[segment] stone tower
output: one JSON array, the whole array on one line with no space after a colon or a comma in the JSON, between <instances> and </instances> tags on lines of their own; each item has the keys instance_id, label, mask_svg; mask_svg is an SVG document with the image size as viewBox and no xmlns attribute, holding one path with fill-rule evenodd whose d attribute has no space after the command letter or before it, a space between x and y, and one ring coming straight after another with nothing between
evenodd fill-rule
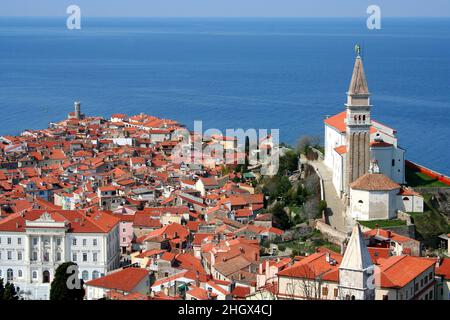
<instances>
[{"instance_id":1,"label":"stone tower","mask_svg":"<svg viewBox=\"0 0 450 320\"><path fill-rule=\"evenodd\" d=\"M75 101L77 102L74 102L74 115L75 119L76 119L80 120L81 118L81 105L79 101Z\"/></svg>"},{"instance_id":2,"label":"stone tower","mask_svg":"<svg viewBox=\"0 0 450 320\"><path fill-rule=\"evenodd\" d=\"M347 93L346 114L346 135L347 153L344 174L344 184L347 197L349 196L349 185L358 178L368 172L370 161L370 152L369 148L370 142L370 129L371 123L370 112L371 108L370 101L370 96L361 57L358 51L355 63L349 89Z\"/></svg>"},{"instance_id":3,"label":"stone tower","mask_svg":"<svg viewBox=\"0 0 450 320\"><path fill-rule=\"evenodd\" d=\"M359 224L356 224L353 228L353 230L341 263L339 267L339 291L341 299L350 300L373 300L375 295L374 288L371 277L374 271L374 267L368 250L363 237Z\"/></svg>"}]
</instances>

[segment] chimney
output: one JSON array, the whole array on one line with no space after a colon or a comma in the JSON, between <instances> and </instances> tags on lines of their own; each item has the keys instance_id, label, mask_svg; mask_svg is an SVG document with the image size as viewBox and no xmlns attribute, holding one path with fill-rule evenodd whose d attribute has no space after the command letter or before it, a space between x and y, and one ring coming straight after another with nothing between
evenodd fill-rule
<instances>
[{"instance_id":1,"label":"chimney","mask_svg":"<svg viewBox=\"0 0 450 320\"><path fill-rule=\"evenodd\" d=\"M200 284L199 273L200 272L196 271L196 281L195 282L197 287L200 287Z\"/></svg>"},{"instance_id":2,"label":"chimney","mask_svg":"<svg viewBox=\"0 0 450 320\"><path fill-rule=\"evenodd\" d=\"M330 263L330 254L331 253L327 252L325 257L326 261L326 262Z\"/></svg>"}]
</instances>

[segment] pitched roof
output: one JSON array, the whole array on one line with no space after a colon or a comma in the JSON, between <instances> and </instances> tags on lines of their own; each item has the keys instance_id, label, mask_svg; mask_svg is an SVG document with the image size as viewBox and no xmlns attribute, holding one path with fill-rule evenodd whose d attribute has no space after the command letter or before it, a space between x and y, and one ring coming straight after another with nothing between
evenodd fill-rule
<instances>
[{"instance_id":1,"label":"pitched roof","mask_svg":"<svg viewBox=\"0 0 450 320\"><path fill-rule=\"evenodd\" d=\"M364 270L368 268L373 265L372 260L364 240L359 224L356 224L353 228L352 234L348 243L343 257L342 262L339 268L341 269L358 270Z\"/></svg>"},{"instance_id":2,"label":"pitched roof","mask_svg":"<svg viewBox=\"0 0 450 320\"><path fill-rule=\"evenodd\" d=\"M348 91L349 94L361 94L365 95L370 93L369 92L366 77L364 71L362 60L359 54L356 58L350 84Z\"/></svg>"},{"instance_id":3,"label":"pitched roof","mask_svg":"<svg viewBox=\"0 0 450 320\"><path fill-rule=\"evenodd\" d=\"M122 291L126 292L130 292L142 281L149 276L149 272L145 269L130 267L107 275L103 277L91 280L86 283L86 285L91 286L109 289L113 289Z\"/></svg>"},{"instance_id":4,"label":"pitched roof","mask_svg":"<svg viewBox=\"0 0 450 320\"><path fill-rule=\"evenodd\" d=\"M120 220L112 215L105 212L99 211L90 214L86 214L81 210L33 210L22 214L18 213L12 214L0 221L0 231L25 232L26 228L26 221L34 221L40 219L44 215L55 222L65 222L70 227L69 232L80 233L108 233Z\"/></svg>"},{"instance_id":5,"label":"pitched roof","mask_svg":"<svg viewBox=\"0 0 450 320\"><path fill-rule=\"evenodd\" d=\"M217 296L217 294L209 292L209 291L199 287L192 285L190 286L190 290L186 292L186 293L199 300L208 300L212 298Z\"/></svg>"},{"instance_id":6,"label":"pitched roof","mask_svg":"<svg viewBox=\"0 0 450 320\"><path fill-rule=\"evenodd\" d=\"M324 123L336 129L340 132L342 133L346 132L346 125L345 123L346 113L347 115L346 111L344 111L339 113L324 120Z\"/></svg>"},{"instance_id":7,"label":"pitched roof","mask_svg":"<svg viewBox=\"0 0 450 320\"><path fill-rule=\"evenodd\" d=\"M400 189L400 185L393 181L388 177L383 174L379 173L367 173L360 177L350 184L351 189L370 191L387 191L391 190Z\"/></svg>"},{"instance_id":8,"label":"pitched roof","mask_svg":"<svg viewBox=\"0 0 450 320\"><path fill-rule=\"evenodd\" d=\"M443 258L439 265L436 269L436 274L438 275L442 275L445 279L450 280L450 258Z\"/></svg>"},{"instance_id":9,"label":"pitched roof","mask_svg":"<svg viewBox=\"0 0 450 320\"><path fill-rule=\"evenodd\" d=\"M405 286L435 264L435 259L431 259L427 258L410 256L394 256L387 259L379 259L381 274L381 287L390 287L401 288Z\"/></svg>"},{"instance_id":10,"label":"pitched roof","mask_svg":"<svg viewBox=\"0 0 450 320\"><path fill-rule=\"evenodd\" d=\"M344 145L340 145L342 146L339 146L333 149L337 152L337 153L341 155L347 153L347 147Z\"/></svg>"},{"instance_id":11,"label":"pitched roof","mask_svg":"<svg viewBox=\"0 0 450 320\"><path fill-rule=\"evenodd\" d=\"M280 276L284 276L296 278L314 279L319 276L324 280L337 282L339 277L338 268L342 260L342 256L333 252L317 252L301 259L301 260L296 262L291 266L284 269L277 274ZM330 263L331 259L337 263L334 264ZM327 261L328 254L330 258L330 261Z\"/></svg>"},{"instance_id":12,"label":"pitched roof","mask_svg":"<svg viewBox=\"0 0 450 320\"><path fill-rule=\"evenodd\" d=\"M215 270L224 275L225 276L229 276L239 271L249 267L252 263L243 256L240 255L223 262L216 263L214 266Z\"/></svg>"}]
</instances>

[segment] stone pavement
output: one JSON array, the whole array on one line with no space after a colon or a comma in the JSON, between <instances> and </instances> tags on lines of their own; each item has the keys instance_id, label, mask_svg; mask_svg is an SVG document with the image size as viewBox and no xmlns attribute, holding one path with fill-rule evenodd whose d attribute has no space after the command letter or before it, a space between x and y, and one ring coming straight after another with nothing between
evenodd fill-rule
<instances>
[{"instance_id":1,"label":"stone pavement","mask_svg":"<svg viewBox=\"0 0 450 320\"><path fill-rule=\"evenodd\" d=\"M307 161L318 172L321 177L323 181L324 187L324 194L326 202L328 207L326 211L326 223L330 225L337 230L346 234L349 230L349 226L346 222L345 215L345 207L342 201L339 197L333 185L332 180L332 172L325 165L322 161Z\"/></svg>"}]
</instances>

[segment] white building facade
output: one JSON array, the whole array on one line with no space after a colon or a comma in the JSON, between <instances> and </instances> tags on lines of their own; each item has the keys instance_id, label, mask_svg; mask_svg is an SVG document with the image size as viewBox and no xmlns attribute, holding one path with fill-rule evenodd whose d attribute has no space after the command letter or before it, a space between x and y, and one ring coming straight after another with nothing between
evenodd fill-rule
<instances>
[{"instance_id":1,"label":"white building facade","mask_svg":"<svg viewBox=\"0 0 450 320\"><path fill-rule=\"evenodd\" d=\"M18 287L22 297L26 299L49 299L50 293L50 286L57 268L60 264L70 261L74 262L78 265L79 277L87 281L101 276L114 269L119 267L120 250L119 243L119 220L105 213L99 212L90 215L86 215L78 211L54 211L34 210L23 214L14 214L0 221L0 277Z\"/></svg>"},{"instance_id":2,"label":"white building facade","mask_svg":"<svg viewBox=\"0 0 450 320\"><path fill-rule=\"evenodd\" d=\"M324 120L325 130L324 140L325 154L324 163L333 173L332 181L337 193L341 198L349 193L348 186L358 177L367 172L369 163L376 162L379 168L379 172L385 175L398 184L405 184L405 150L398 146L397 131L372 119L371 112L370 96L362 64L362 59L357 56L347 97L346 110ZM363 151L366 147L366 142L369 146L370 156L366 157ZM352 148L353 156L349 160L348 149ZM367 132L370 139L360 137ZM349 141L348 136L354 137Z\"/></svg>"}]
</instances>

